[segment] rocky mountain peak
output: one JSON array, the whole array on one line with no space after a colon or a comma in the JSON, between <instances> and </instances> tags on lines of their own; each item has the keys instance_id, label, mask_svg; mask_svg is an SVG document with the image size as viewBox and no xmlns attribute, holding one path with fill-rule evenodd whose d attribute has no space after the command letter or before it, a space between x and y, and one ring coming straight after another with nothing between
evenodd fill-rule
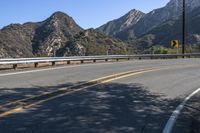
<instances>
[{"instance_id":1,"label":"rocky mountain peak","mask_svg":"<svg viewBox=\"0 0 200 133\"><path fill-rule=\"evenodd\" d=\"M82 28L78 26L73 19L73 18L66 14L62 12L58 11L58 12L53 13L48 19L44 21L45 23L45 25L50 25L54 27L55 28L59 28L59 29L67 26L69 28L77 28L77 27L81 29Z\"/></svg>"},{"instance_id":2,"label":"rocky mountain peak","mask_svg":"<svg viewBox=\"0 0 200 133\"><path fill-rule=\"evenodd\" d=\"M67 17L71 17L69 16L65 13L60 11L57 11L53 13L50 17L54 18L58 17L57 18Z\"/></svg>"},{"instance_id":3,"label":"rocky mountain peak","mask_svg":"<svg viewBox=\"0 0 200 133\"><path fill-rule=\"evenodd\" d=\"M134 9L130 10L127 14L127 15L131 16L136 13L143 13L141 11Z\"/></svg>"},{"instance_id":4,"label":"rocky mountain peak","mask_svg":"<svg viewBox=\"0 0 200 133\"><path fill-rule=\"evenodd\" d=\"M144 14L144 13L138 10L134 9L133 9L131 10L127 13L127 14L131 16L134 14L138 14L139 13Z\"/></svg>"},{"instance_id":5,"label":"rocky mountain peak","mask_svg":"<svg viewBox=\"0 0 200 133\"><path fill-rule=\"evenodd\" d=\"M33 51L35 53L46 54L46 52L48 56L52 56L54 53L54 48L59 49L63 47L67 41L68 41L76 34L83 30L80 26L79 27L73 19L73 18L64 13L59 11L52 14L49 18L42 22L41 26L37 29L33 40L33 44L32 44L34 48Z\"/></svg>"},{"instance_id":6,"label":"rocky mountain peak","mask_svg":"<svg viewBox=\"0 0 200 133\"><path fill-rule=\"evenodd\" d=\"M132 25L136 24L145 14L142 12L135 9L134 9L130 11L123 17L124 21L124 25L123 23L122 27L125 28Z\"/></svg>"},{"instance_id":7,"label":"rocky mountain peak","mask_svg":"<svg viewBox=\"0 0 200 133\"><path fill-rule=\"evenodd\" d=\"M114 36L119 32L127 28L136 24L145 14L142 12L135 9L133 9L123 16L115 20L109 22L98 28L96 29L99 31L104 33L108 35Z\"/></svg>"},{"instance_id":8,"label":"rocky mountain peak","mask_svg":"<svg viewBox=\"0 0 200 133\"><path fill-rule=\"evenodd\" d=\"M62 12L59 11L54 13L48 18L48 20L53 21L64 21L68 22L73 21L72 17L71 17L68 15Z\"/></svg>"}]
</instances>

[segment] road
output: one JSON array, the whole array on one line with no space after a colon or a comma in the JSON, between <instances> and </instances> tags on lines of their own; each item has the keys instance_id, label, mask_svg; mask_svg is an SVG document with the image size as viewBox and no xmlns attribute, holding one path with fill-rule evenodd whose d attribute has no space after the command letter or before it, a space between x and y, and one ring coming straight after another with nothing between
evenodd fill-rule
<instances>
[{"instance_id":1,"label":"road","mask_svg":"<svg viewBox=\"0 0 200 133\"><path fill-rule=\"evenodd\" d=\"M68 93L60 97L46 101L24 109L22 111L16 112L0 117L0 133L134 133L158 133L162 132L168 120L173 112L182 101L190 94L199 88L200 88L200 59L172 59L170 60L137 60L122 62L114 62L91 64L75 65L60 67L33 70L19 71L15 71L7 73L1 72L0 75L0 106L6 103L42 94L86 82L99 78L123 72L150 69L154 69L150 71L146 71L135 74L122 76L121 78L114 78L105 82ZM175 132L190 132L190 121L184 124L179 126ZM183 129L187 124L188 128L183 130Z\"/></svg>"}]
</instances>

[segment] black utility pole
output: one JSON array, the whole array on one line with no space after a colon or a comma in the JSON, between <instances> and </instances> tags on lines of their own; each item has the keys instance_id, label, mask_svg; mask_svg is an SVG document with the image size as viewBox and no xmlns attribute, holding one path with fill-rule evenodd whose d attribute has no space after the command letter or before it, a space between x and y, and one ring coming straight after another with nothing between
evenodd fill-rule
<instances>
[{"instance_id":1,"label":"black utility pole","mask_svg":"<svg viewBox=\"0 0 200 133\"><path fill-rule=\"evenodd\" d=\"M185 26L185 20L186 16L185 18L185 12L186 4L185 0L183 0L182 14L182 22L183 20L182 27L182 54L185 54L185 41L186 43L185 37L186 33Z\"/></svg>"}]
</instances>

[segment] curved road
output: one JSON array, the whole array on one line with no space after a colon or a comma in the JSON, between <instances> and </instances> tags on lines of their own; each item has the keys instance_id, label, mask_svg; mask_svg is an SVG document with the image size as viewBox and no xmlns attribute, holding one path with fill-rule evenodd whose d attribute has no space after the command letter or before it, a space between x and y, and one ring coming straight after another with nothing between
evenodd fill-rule
<instances>
[{"instance_id":1,"label":"curved road","mask_svg":"<svg viewBox=\"0 0 200 133\"><path fill-rule=\"evenodd\" d=\"M64 96L25 109L21 112L17 112L0 118L0 133L134 133L158 133L162 132L166 124L172 113L176 108L187 96L199 88L200 88L200 59L174 59L170 60L148 60L136 61L136 60L124 62L75 65L60 67L32 70L5 73L1 72L0 75L0 106L6 103L44 93L50 91L56 90L60 88L64 88L110 75L128 71L138 70L152 68L156 68L157 70L130 76L125 76L122 78L71 93ZM177 128L173 132L190 132L190 121L186 122L187 123L176 124ZM183 130L184 126L189 126Z\"/></svg>"}]
</instances>

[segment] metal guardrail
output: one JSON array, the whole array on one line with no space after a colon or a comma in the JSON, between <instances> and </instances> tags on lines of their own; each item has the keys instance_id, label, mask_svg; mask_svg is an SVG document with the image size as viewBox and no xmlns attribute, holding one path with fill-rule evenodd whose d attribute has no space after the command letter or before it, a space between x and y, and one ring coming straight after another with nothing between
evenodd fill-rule
<instances>
[{"instance_id":1,"label":"metal guardrail","mask_svg":"<svg viewBox=\"0 0 200 133\"><path fill-rule=\"evenodd\" d=\"M84 63L84 61L91 61L95 62L98 60L103 60L107 61L110 60L114 60L114 59L118 61L118 60L123 59L128 59L126 60L135 59L166 59L175 58L186 57L188 58L193 57L197 58L200 57L200 53L194 53L190 54L154 54L136 55L110 55L92 56L80 56L62 57L50 57L32 58L14 58L0 59L0 65L13 65L13 68L16 69L18 64L29 64L34 63L35 65L35 67L37 67L39 63L46 63L48 62L53 64L51 65L55 65L56 62L67 62L67 64L70 64L70 61L79 61L82 63Z\"/></svg>"}]
</instances>

